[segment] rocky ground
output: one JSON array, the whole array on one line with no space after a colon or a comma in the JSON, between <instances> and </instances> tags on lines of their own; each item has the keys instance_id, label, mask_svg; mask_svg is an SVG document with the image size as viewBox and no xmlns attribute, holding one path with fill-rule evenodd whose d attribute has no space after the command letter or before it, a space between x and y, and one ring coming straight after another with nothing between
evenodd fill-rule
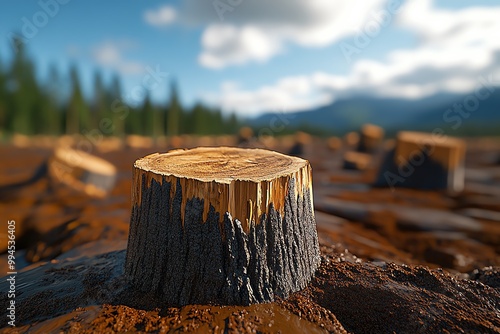
<instances>
[{"instance_id":1,"label":"rocky ground","mask_svg":"<svg viewBox=\"0 0 500 334\"><path fill-rule=\"evenodd\" d=\"M361 333L495 333L500 332L500 186L500 140L468 140L466 185L464 193L451 195L440 192L376 188L371 187L381 156L376 154L365 171L342 171L342 151L330 151L324 141L316 140L304 146L302 156L310 160L314 171L314 200L323 261L314 279L305 290L294 294L288 299L249 307L228 307L213 305L195 305L182 308L171 308L153 295L136 295L122 277L130 210L131 167L135 159L155 151L165 151L167 147L122 148L99 146L92 153L111 161L119 169L117 185L105 199L92 198L43 178L22 184L50 154L51 148L41 144L24 147L7 144L0 146L0 155L6 158L0 166L0 210L2 230L7 231L7 220L16 220L17 269L16 290L16 329L8 327L6 314L0 318L0 332L61 332L78 333L135 331L140 332L203 332ZM7 273L6 239L2 234L0 272ZM272 148L286 152L292 143L285 141ZM6 279L0 282L0 291L8 291ZM0 296L2 308L9 301L6 294ZM200 144L193 140L185 146Z\"/></svg>"}]
</instances>

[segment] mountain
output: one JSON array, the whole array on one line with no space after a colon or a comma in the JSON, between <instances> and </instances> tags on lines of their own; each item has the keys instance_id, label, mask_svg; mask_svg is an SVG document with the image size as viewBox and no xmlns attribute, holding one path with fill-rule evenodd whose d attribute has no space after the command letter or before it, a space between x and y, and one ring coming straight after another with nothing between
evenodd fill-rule
<instances>
[{"instance_id":1,"label":"mountain","mask_svg":"<svg viewBox=\"0 0 500 334\"><path fill-rule=\"evenodd\" d=\"M329 105L313 109L286 114L267 113L250 121L254 127L274 127L279 130L283 124L290 128L306 127L319 129L334 133L344 133L348 131L357 130L364 123L372 123L383 127L391 132L399 129L431 131L437 127L448 127L453 131L457 130L461 133L465 133L465 129L472 127L477 127L496 125L500 130L500 87L493 91L488 98L480 101L477 105L467 118L466 110L461 114L453 110L454 104L468 102L472 105L475 100L474 93L466 95L450 94L438 94L421 99L413 100L360 96L339 100Z\"/></svg>"}]
</instances>

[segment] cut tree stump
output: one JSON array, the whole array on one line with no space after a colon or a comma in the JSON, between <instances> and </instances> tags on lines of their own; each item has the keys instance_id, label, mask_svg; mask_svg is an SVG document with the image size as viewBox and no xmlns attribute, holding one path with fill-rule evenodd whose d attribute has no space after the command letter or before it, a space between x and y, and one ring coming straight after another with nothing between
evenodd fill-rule
<instances>
[{"instance_id":1,"label":"cut tree stump","mask_svg":"<svg viewBox=\"0 0 500 334\"><path fill-rule=\"evenodd\" d=\"M320 262L319 247L313 208L311 169L309 161L266 150L222 147L214 148L207 147L188 150L174 150L164 154L153 154L135 161L133 175L132 208L125 272L134 288L144 292L155 291L166 304L178 305L216 303L230 305L242 305L272 301L277 297L286 298L291 293L304 288L312 277Z\"/></svg>"},{"instance_id":2,"label":"cut tree stump","mask_svg":"<svg viewBox=\"0 0 500 334\"><path fill-rule=\"evenodd\" d=\"M360 139L358 144L357 151L363 153L374 153L381 145L383 141L385 133L384 129L378 126L371 124L366 124L362 126L360 133Z\"/></svg>"},{"instance_id":3,"label":"cut tree stump","mask_svg":"<svg viewBox=\"0 0 500 334\"><path fill-rule=\"evenodd\" d=\"M57 148L48 161L48 169L49 175L53 181L60 182L77 190L85 193L90 196L99 197L104 197L112 190L115 184L117 171L115 166L109 162L96 156L89 154L85 152L68 148Z\"/></svg>"},{"instance_id":4,"label":"cut tree stump","mask_svg":"<svg viewBox=\"0 0 500 334\"><path fill-rule=\"evenodd\" d=\"M351 151L346 151L343 156L343 166L342 166L344 170L354 170L363 171L367 169L372 161L372 156L369 154Z\"/></svg>"},{"instance_id":5,"label":"cut tree stump","mask_svg":"<svg viewBox=\"0 0 500 334\"><path fill-rule=\"evenodd\" d=\"M59 147L54 150L53 154L39 165L31 177L26 180L6 185L0 187L0 200L11 199L23 189L42 180L48 181L47 188L51 192L55 186L64 185L93 197L104 197L112 190L115 184L117 171L115 166L103 159L85 152L68 148Z\"/></svg>"},{"instance_id":6,"label":"cut tree stump","mask_svg":"<svg viewBox=\"0 0 500 334\"><path fill-rule=\"evenodd\" d=\"M464 189L465 175L465 159L466 145L463 140L442 135L406 131L398 132L395 148L388 153L380 169L375 186L405 187L426 190L446 190L451 193L459 193Z\"/></svg>"}]
</instances>

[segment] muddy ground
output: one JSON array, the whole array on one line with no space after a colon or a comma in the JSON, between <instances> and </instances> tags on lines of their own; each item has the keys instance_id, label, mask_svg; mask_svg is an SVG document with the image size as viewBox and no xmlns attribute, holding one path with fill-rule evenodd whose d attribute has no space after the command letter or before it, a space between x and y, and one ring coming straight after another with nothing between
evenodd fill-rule
<instances>
[{"instance_id":1,"label":"muddy ground","mask_svg":"<svg viewBox=\"0 0 500 334\"><path fill-rule=\"evenodd\" d=\"M335 151L329 149L325 141L315 139L303 147L302 156L312 162L315 210L323 261L314 279L305 290L294 294L287 300L247 307L227 307L215 305L195 305L182 308L172 308L151 296L137 296L128 286L122 275L130 212L131 171L134 160L147 154L169 149L166 145L140 147L101 145L93 148L92 153L107 159L119 169L117 182L111 193L103 199L90 197L43 177L26 183L51 153L54 144L44 141L0 145L0 229L7 231L7 220L16 220L16 264L18 272L16 283L16 329L8 328L6 314L0 318L1 332L61 332L78 333L135 331L142 332L198 332L237 333L242 332L323 333L426 333L433 332L500 333L500 140L476 139L468 141L465 191L459 194L401 189L374 188L370 186L375 177L383 154L376 154L365 171L341 170L343 149ZM177 145L190 146L220 144L214 138L191 139L178 140ZM1 233L0 273L7 273L6 235ZM272 148L286 153L294 144L289 139L276 143L265 143ZM4 291L9 289L4 278L0 284L2 307L9 301Z\"/></svg>"}]
</instances>

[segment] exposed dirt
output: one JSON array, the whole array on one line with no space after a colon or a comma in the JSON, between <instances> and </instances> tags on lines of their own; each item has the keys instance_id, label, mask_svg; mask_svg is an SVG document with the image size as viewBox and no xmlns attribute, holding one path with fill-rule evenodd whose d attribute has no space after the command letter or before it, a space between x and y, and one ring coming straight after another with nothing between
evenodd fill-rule
<instances>
[{"instance_id":1,"label":"exposed dirt","mask_svg":"<svg viewBox=\"0 0 500 334\"><path fill-rule=\"evenodd\" d=\"M123 279L124 250L91 256L90 251L110 249L124 247L123 243L97 243L76 249L77 256L55 260L18 275L17 285L24 290L16 300L18 311L16 315L18 325L24 325L11 332L58 330L74 333L141 331L146 332L198 331L203 332L248 332L319 333L323 332L340 333L352 332L357 333L420 333L437 332L494 333L500 331L500 289L498 285L498 269L489 268L475 272L465 278L450 274L442 270L430 270L426 267L401 265L383 262L366 262L347 252L340 252L339 246L322 246L322 264L315 277L306 289L276 303L255 305L248 307L194 305L181 308L168 307L152 295L135 294ZM0 282L0 288L7 289L7 282ZM6 320L0 319L2 327L6 325ZM2 303L7 300L6 296L1 296Z\"/></svg>"},{"instance_id":2,"label":"exposed dirt","mask_svg":"<svg viewBox=\"0 0 500 334\"><path fill-rule=\"evenodd\" d=\"M485 285L472 280L458 278L442 270L433 270L420 266L397 265L393 263L348 261L343 260L334 247L323 247L324 261L315 278L308 288L281 304L292 310L296 308L297 300L311 301L313 305L318 305L334 314L347 331L355 333L462 333L495 333L500 331L500 289ZM494 281L485 273L480 273L477 277L486 281Z\"/></svg>"},{"instance_id":3,"label":"exposed dirt","mask_svg":"<svg viewBox=\"0 0 500 334\"><path fill-rule=\"evenodd\" d=\"M164 305L152 295L138 295L131 291L122 276L130 209L131 167L135 159L157 151L165 151L167 147L110 150L98 149L92 152L114 163L119 170L116 187L105 199L94 199L43 178L33 179L36 169L50 154L51 148L19 148L9 145L0 146L0 155L8 158L0 164L0 228L6 231L6 220L16 220L17 269L27 266L17 277L16 329L6 328L0 331L45 333L52 332L89 333L96 332L225 332L340 333L430 333L500 333L500 165L488 156L500 151L500 141L489 140L488 151L483 150L484 145L471 140L467 163L465 191L457 196L439 192L398 189L371 188L381 156L376 154L369 168L362 172L341 170L342 150L331 152L325 143L317 140L303 146L302 156L312 161L316 215L323 259L314 279L307 288L285 300L248 307L230 307L202 305L173 308ZM5 253L0 258L0 273L7 273ZM5 252L6 240L0 233L0 250ZM289 142L274 148L286 152L290 146ZM0 327L6 326L6 315L0 317ZM8 298L2 294L0 302L3 308ZM0 282L1 292L7 287L5 279ZM190 146L197 146L196 140L191 139Z\"/></svg>"}]
</instances>

